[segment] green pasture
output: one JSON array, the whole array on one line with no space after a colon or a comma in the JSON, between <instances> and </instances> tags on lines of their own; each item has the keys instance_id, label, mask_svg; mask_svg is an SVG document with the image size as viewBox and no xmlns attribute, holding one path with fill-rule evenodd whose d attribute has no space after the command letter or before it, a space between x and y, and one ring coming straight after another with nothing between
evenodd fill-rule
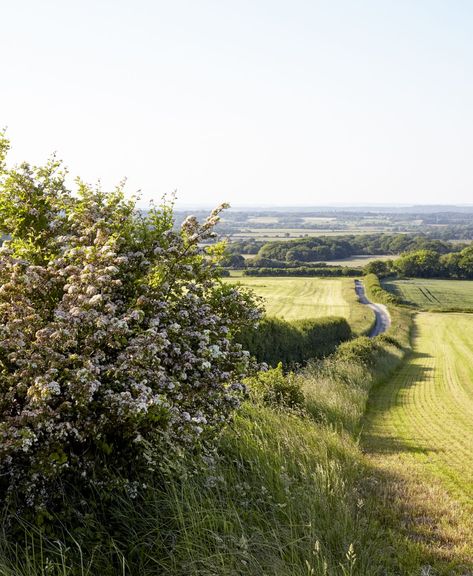
<instances>
[{"instance_id":1,"label":"green pasture","mask_svg":"<svg viewBox=\"0 0 473 576\"><path fill-rule=\"evenodd\" d=\"M231 240L254 238L258 240L267 242L276 240L280 240L309 237L330 236L360 235L365 234L372 234L388 232L392 229L383 227L374 227L346 228L335 230L331 228L310 229L300 228L256 228L243 228L239 231L231 234Z\"/></svg>"},{"instance_id":2,"label":"green pasture","mask_svg":"<svg viewBox=\"0 0 473 576\"><path fill-rule=\"evenodd\" d=\"M328 261L325 262L329 265L346 266L350 267L361 268L371 262L376 260L387 261L397 258L397 255L382 254L384 255L354 255L350 257Z\"/></svg>"},{"instance_id":3,"label":"green pasture","mask_svg":"<svg viewBox=\"0 0 473 576\"><path fill-rule=\"evenodd\" d=\"M431 310L468 310L473 309L473 281L432 279L405 279L406 280L383 281L383 287L397 296L405 303L422 309Z\"/></svg>"},{"instance_id":4,"label":"green pasture","mask_svg":"<svg viewBox=\"0 0 473 576\"><path fill-rule=\"evenodd\" d=\"M373 312L367 307L358 302L354 287L354 279L348 278L274 277L234 277L227 278L226 281L235 282L250 288L263 298L267 315L276 317L290 321L328 316L341 316L347 319L356 333L362 333L368 331L374 320Z\"/></svg>"},{"instance_id":5,"label":"green pasture","mask_svg":"<svg viewBox=\"0 0 473 576\"><path fill-rule=\"evenodd\" d=\"M413 352L395 376L372 393L366 426L365 447L374 465L387 480L388 491L383 498L392 508L399 507L402 517L395 520L404 523L406 534L425 564L442 565L445 570L431 574L472 574L473 564L473 419L473 314L448 314L418 313L415 322Z\"/></svg>"}]
</instances>

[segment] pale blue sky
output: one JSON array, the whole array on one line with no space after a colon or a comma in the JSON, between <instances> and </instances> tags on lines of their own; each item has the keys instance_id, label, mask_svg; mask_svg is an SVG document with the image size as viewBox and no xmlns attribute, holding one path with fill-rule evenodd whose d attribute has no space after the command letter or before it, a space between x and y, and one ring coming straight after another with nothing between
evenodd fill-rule
<instances>
[{"instance_id":1,"label":"pale blue sky","mask_svg":"<svg viewBox=\"0 0 473 576\"><path fill-rule=\"evenodd\" d=\"M145 200L177 189L180 202L214 204L226 200L236 204L324 204L341 202L428 203L473 203L473 2L458 0L306 0L133 0L14 0L0 3L0 125L6 126L14 147L12 157L40 162L56 149L73 172L92 182L100 177L107 188L126 175L130 192L140 188Z\"/></svg>"}]
</instances>

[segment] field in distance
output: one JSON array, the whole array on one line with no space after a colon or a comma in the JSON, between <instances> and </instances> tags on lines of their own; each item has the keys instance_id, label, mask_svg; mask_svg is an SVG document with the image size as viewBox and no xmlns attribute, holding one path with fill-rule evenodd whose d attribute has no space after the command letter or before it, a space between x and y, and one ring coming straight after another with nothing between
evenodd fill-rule
<instances>
[{"instance_id":1,"label":"field in distance","mask_svg":"<svg viewBox=\"0 0 473 576\"><path fill-rule=\"evenodd\" d=\"M403 280L383 281L383 287L398 296L401 300L407 304L424 309L437 310L473 310L473 281L452 280L412 279Z\"/></svg>"},{"instance_id":2,"label":"field in distance","mask_svg":"<svg viewBox=\"0 0 473 576\"><path fill-rule=\"evenodd\" d=\"M319 260L316 262L307 262L305 263L308 267L317 263L325 263L331 266L344 266L356 268L362 268L370 262L377 260L387 261L397 258L397 255L365 255L361 254L341 259L329 260ZM242 256L247 260L254 258L258 255L252 254L243 254Z\"/></svg>"},{"instance_id":3,"label":"field in distance","mask_svg":"<svg viewBox=\"0 0 473 576\"><path fill-rule=\"evenodd\" d=\"M389 232L389 230L382 228L368 228L346 228L335 230L328 228L323 228L314 230L305 228L245 228L228 236L234 241L253 238L260 241L268 242L278 240L289 240L299 238L326 236L342 236L351 235L374 234L385 232Z\"/></svg>"},{"instance_id":4,"label":"field in distance","mask_svg":"<svg viewBox=\"0 0 473 576\"><path fill-rule=\"evenodd\" d=\"M354 278L330 278L284 277L228 277L225 281L236 282L244 286L248 286L264 299L265 306L267 315L284 319L288 321L328 316L341 316L346 318L352 326L353 331L359 334L369 330L374 321L373 312L366 306L359 303L354 288Z\"/></svg>"}]
</instances>

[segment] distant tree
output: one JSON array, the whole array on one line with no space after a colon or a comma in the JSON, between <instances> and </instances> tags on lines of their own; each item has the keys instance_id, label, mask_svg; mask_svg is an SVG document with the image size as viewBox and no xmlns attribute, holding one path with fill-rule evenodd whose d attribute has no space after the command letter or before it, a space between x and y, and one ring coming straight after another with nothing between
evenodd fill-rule
<instances>
[{"instance_id":1,"label":"distant tree","mask_svg":"<svg viewBox=\"0 0 473 576\"><path fill-rule=\"evenodd\" d=\"M222 258L220 264L225 267L230 268L245 268L245 258L240 254L230 253L226 253Z\"/></svg>"},{"instance_id":2,"label":"distant tree","mask_svg":"<svg viewBox=\"0 0 473 576\"><path fill-rule=\"evenodd\" d=\"M391 272L391 265L390 261L377 260L373 260L367 264L364 268L365 273L369 274L371 273L375 274L380 277L385 276Z\"/></svg>"},{"instance_id":3,"label":"distant tree","mask_svg":"<svg viewBox=\"0 0 473 576\"><path fill-rule=\"evenodd\" d=\"M440 256L437 252L430 250L419 250L415 252L409 252L396 259L393 265L396 271L400 274L407 277L431 277L442 276L443 272L440 261Z\"/></svg>"},{"instance_id":4,"label":"distant tree","mask_svg":"<svg viewBox=\"0 0 473 576\"><path fill-rule=\"evenodd\" d=\"M458 260L458 268L459 266L461 276L469 279L473 278L473 246L471 246L466 248L460 252L460 256Z\"/></svg>"},{"instance_id":5,"label":"distant tree","mask_svg":"<svg viewBox=\"0 0 473 576\"><path fill-rule=\"evenodd\" d=\"M460 261L461 257L460 253L452 253L444 254L440 256L440 264L443 271L445 277L454 278L459 278L463 277L463 272L460 266Z\"/></svg>"}]
</instances>

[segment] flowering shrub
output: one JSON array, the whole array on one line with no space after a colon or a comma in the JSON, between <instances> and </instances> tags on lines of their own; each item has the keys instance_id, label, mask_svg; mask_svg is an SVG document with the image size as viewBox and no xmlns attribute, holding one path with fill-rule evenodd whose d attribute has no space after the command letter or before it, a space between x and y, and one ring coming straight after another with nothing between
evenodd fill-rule
<instances>
[{"instance_id":1,"label":"flowering shrub","mask_svg":"<svg viewBox=\"0 0 473 576\"><path fill-rule=\"evenodd\" d=\"M219 247L201 248L202 242L212 237L222 205L201 225L190 216L178 231L173 230L172 206L165 204L144 214L136 210L134 201L126 200L121 187L109 194L78 181L74 195L66 186L66 174L54 158L42 168L24 164L9 170L4 162L9 145L4 136L0 140L0 228L9 237L0 250L0 482L5 500L18 501L18 495L29 505L41 509L58 502L66 482L109 490L123 484L132 494L148 473L211 440L237 407L243 391L241 380L249 370L249 354L231 339L233 333L258 321L260 312L251 295L219 282Z\"/></svg>"}]
</instances>

